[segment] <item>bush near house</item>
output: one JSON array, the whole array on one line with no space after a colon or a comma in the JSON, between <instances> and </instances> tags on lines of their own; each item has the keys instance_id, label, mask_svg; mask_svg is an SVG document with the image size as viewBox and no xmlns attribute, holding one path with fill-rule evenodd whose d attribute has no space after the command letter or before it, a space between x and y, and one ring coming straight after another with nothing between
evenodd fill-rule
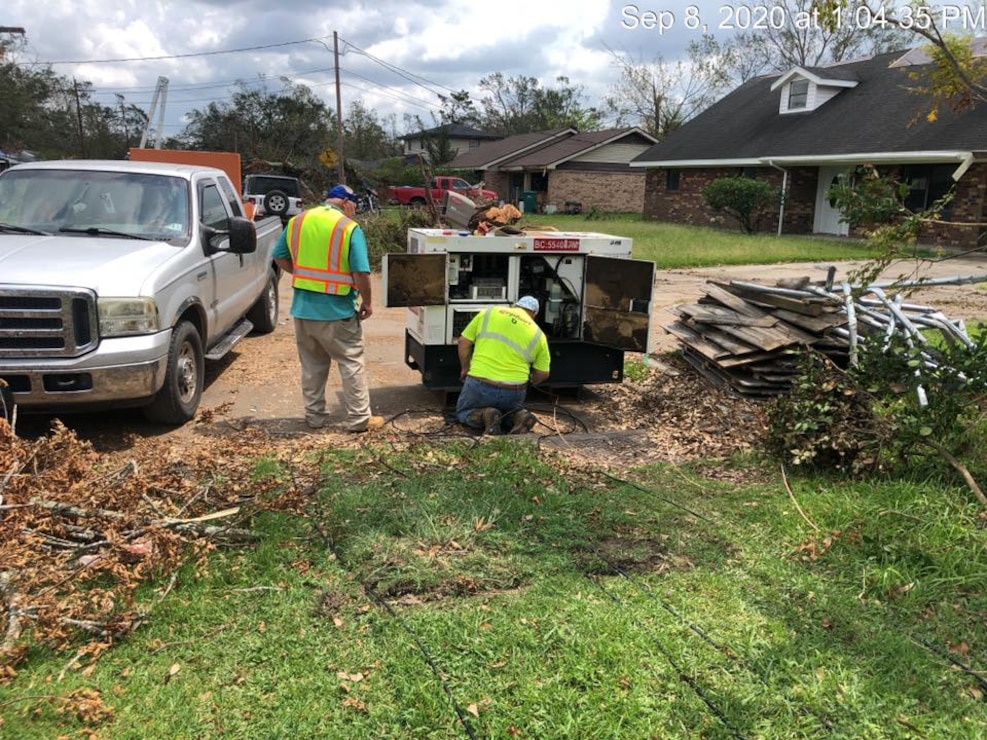
<instances>
[{"instance_id":1,"label":"bush near house","mask_svg":"<svg viewBox=\"0 0 987 740\"><path fill-rule=\"evenodd\" d=\"M728 177L715 180L705 187L702 192L708 206L717 212L724 212L738 221L744 233L752 234L757 232L762 217L767 210L776 206L780 197L779 190L767 182L744 177Z\"/></svg>"}]
</instances>

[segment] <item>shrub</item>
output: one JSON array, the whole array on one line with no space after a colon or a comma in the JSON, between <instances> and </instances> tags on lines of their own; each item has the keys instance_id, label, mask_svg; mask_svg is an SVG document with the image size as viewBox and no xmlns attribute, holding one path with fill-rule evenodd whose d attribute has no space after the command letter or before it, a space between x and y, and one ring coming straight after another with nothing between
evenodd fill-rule
<instances>
[{"instance_id":1,"label":"shrub","mask_svg":"<svg viewBox=\"0 0 987 740\"><path fill-rule=\"evenodd\" d=\"M393 208L375 215L361 215L358 219L366 235L371 266L375 271L380 269L383 255L389 253L403 253L407 251L407 232L409 228L419 228L432 226L427 209L402 208L395 212Z\"/></svg>"},{"instance_id":2,"label":"shrub","mask_svg":"<svg viewBox=\"0 0 987 740\"><path fill-rule=\"evenodd\" d=\"M822 470L836 469L845 472L860 473L880 469L882 462L880 452L893 432L893 425L879 418L872 407L871 398L851 375L837 367L828 358L813 352L805 352L800 359L800 374L794 382L791 391L773 402L767 413L768 426L767 447L772 454L783 462L809 469Z\"/></svg>"},{"instance_id":3,"label":"shrub","mask_svg":"<svg viewBox=\"0 0 987 740\"><path fill-rule=\"evenodd\" d=\"M752 234L757 232L761 218L766 211L779 203L779 190L767 182L744 177L728 177L714 180L702 190L703 196L708 206L717 212L723 212L735 218L745 233Z\"/></svg>"}]
</instances>

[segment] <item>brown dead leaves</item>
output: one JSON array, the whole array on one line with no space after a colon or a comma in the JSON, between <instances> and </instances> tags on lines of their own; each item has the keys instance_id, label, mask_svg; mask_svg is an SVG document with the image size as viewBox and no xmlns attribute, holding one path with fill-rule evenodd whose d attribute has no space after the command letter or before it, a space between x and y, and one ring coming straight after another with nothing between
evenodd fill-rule
<instances>
[{"instance_id":1,"label":"brown dead leaves","mask_svg":"<svg viewBox=\"0 0 987 740\"><path fill-rule=\"evenodd\" d=\"M243 527L250 512L260 508L290 508L298 501L270 493L275 484L250 480L254 455L244 455L245 440L232 437L197 446L164 448L152 440L131 440L125 461L98 452L57 421L48 435L31 441L16 437L7 422L0 420L0 602L0 684L14 677L13 666L23 659L25 639L64 650L81 636L90 639L90 645L107 645L133 630L144 617L134 598L137 587L151 578L170 575L190 558L201 557L235 527ZM94 660L98 651L84 657Z\"/></svg>"}]
</instances>

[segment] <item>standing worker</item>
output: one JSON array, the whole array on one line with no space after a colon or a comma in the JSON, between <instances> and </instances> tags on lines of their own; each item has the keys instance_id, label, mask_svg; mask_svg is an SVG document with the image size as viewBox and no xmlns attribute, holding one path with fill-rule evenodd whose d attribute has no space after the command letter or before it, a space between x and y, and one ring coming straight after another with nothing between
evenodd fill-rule
<instances>
[{"instance_id":1,"label":"standing worker","mask_svg":"<svg viewBox=\"0 0 987 740\"><path fill-rule=\"evenodd\" d=\"M332 362L338 363L346 415L342 427L348 432L364 432L378 428L384 424L383 417L372 415L365 366L362 322L373 315L368 248L363 230L354 220L357 197L349 186L338 184L327 193L324 206L308 209L290 219L273 251L276 263L292 276L293 295L291 309L301 370L301 382L307 426L316 430L327 425L325 388Z\"/></svg>"},{"instance_id":2,"label":"standing worker","mask_svg":"<svg viewBox=\"0 0 987 740\"><path fill-rule=\"evenodd\" d=\"M549 377L550 357L547 339L535 320L539 310L538 300L531 296L523 296L511 307L495 306L478 313L463 330L457 345L463 385L456 406L457 420L470 427L483 429L487 434L499 434L505 426L513 434L530 432L538 419L523 406L529 381L537 385Z\"/></svg>"}]
</instances>

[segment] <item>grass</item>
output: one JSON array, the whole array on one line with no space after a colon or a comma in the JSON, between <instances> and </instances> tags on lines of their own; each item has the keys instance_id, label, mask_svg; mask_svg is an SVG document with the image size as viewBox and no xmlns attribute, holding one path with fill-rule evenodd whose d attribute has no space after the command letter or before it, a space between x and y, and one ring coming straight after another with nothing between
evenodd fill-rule
<instances>
[{"instance_id":1,"label":"grass","mask_svg":"<svg viewBox=\"0 0 987 740\"><path fill-rule=\"evenodd\" d=\"M699 738L979 738L987 735L987 541L984 514L969 504L969 492L932 480L869 483L794 477L790 498L773 471L748 458L719 468L738 483L719 482L687 467L653 466L626 472L624 481L565 463L522 441L499 439L474 445L420 442L407 449L330 450L291 465L321 466L326 485L313 496L307 518L266 512L252 523L263 536L255 549L214 551L205 569L187 567L166 599L162 583L142 596L154 609L146 625L97 660L33 648L25 665L0 688L0 736L29 740L54 737L161 738ZM827 239L757 236L644 222L639 217L550 216L536 220L563 230L598 231L634 238L634 256L668 267L868 258L866 245ZM267 455L256 464L257 476L291 481L287 462Z\"/></svg>"},{"instance_id":2,"label":"grass","mask_svg":"<svg viewBox=\"0 0 987 740\"><path fill-rule=\"evenodd\" d=\"M525 216L520 226L547 225L566 231L593 231L632 238L634 258L654 261L659 269L729 265L762 264L809 261L829 261L872 259L877 253L864 242L830 237L789 235L776 236L773 232L746 236L738 231L679 225L645 220L638 214L605 215L599 218L590 218L585 215L554 215Z\"/></svg>"},{"instance_id":3,"label":"grass","mask_svg":"<svg viewBox=\"0 0 987 740\"><path fill-rule=\"evenodd\" d=\"M433 738L821 738L978 738L987 733L983 672L987 667L987 545L983 515L967 503L967 493L935 481L897 481L849 486L811 477L790 481L802 517L774 473L749 460L733 467L742 483L720 483L688 468L653 466L627 472L626 481L563 463L525 441L497 439L474 445L419 443L407 449L324 450L317 459L291 463L321 466L326 486L313 497L307 518L265 513L253 525L265 535L256 550L214 552L207 571L185 570L176 589L156 608L148 625L92 664L64 672L66 654L35 654L12 683L0 689L0 735L27 739L83 735L87 727L111 738L231 738L316 737ZM98 692L113 716L82 722L63 700L82 688ZM264 459L263 473L289 481L287 463Z\"/></svg>"},{"instance_id":4,"label":"grass","mask_svg":"<svg viewBox=\"0 0 987 740\"><path fill-rule=\"evenodd\" d=\"M638 214L605 214L601 216L553 214L524 217L517 226L548 226L565 231L599 232L633 239L633 258L653 261L658 269L773 263L857 260L874 259L878 253L864 242L830 237L788 235L776 236L773 232L747 236L737 231L670 224L645 220ZM413 208L385 208L379 217L363 220L371 251L373 264L378 265L383 254L389 251L403 252L406 248L405 234L408 227L416 225L410 221L419 217Z\"/></svg>"}]
</instances>

